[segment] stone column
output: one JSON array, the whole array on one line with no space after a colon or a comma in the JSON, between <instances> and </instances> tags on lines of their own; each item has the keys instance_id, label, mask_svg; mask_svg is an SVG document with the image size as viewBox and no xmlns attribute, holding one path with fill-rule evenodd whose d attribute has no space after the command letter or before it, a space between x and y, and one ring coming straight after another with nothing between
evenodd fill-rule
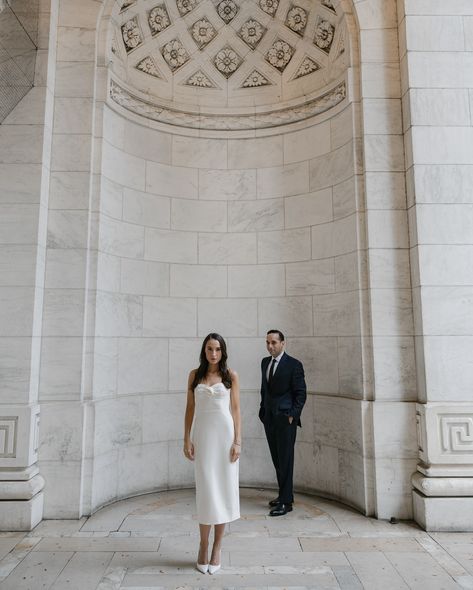
<instances>
[{"instance_id":1,"label":"stone column","mask_svg":"<svg viewBox=\"0 0 473 590\"><path fill-rule=\"evenodd\" d=\"M0 530L31 530L42 518L44 481L38 470L39 410L38 393L41 330L45 265L46 227L51 131L50 126L51 108L47 67L50 14L46 1L41 3L37 20L40 24L37 50L21 28L24 43L30 42L32 47L31 55L26 55L23 67L34 72L34 86L8 115L0 127L0 389L1 393L0 414ZM11 2L11 9L15 11L16 3Z\"/></svg>"},{"instance_id":2,"label":"stone column","mask_svg":"<svg viewBox=\"0 0 473 590\"><path fill-rule=\"evenodd\" d=\"M427 530L473 530L473 356L473 139L472 116L473 60L473 5L468 2L446 3L405 0L400 5L400 38L403 103L410 237L411 274L413 290L417 370L419 394L417 411L419 462L412 480L415 519Z\"/></svg>"}]
</instances>

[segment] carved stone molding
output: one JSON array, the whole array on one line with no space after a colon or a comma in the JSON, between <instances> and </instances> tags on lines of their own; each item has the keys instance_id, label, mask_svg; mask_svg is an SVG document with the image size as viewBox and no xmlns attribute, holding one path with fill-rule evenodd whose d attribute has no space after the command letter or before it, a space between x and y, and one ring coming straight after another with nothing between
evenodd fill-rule
<instances>
[{"instance_id":1,"label":"carved stone molding","mask_svg":"<svg viewBox=\"0 0 473 590\"><path fill-rule=\"evenodd\" d=\"M28 467L37 461L37 455L39 443L39 406L28 406L24 405L10 406L1 406L2 415L0 417L0 468L24 468Z\"/></svg>"},{"instance_id":2,"label":"carved stone molding","mask_svg":"<svg viewBox=\"0 0 473 590\"><path fill-rule=\"evenodd\" d=\"M196 129L221 131L244 130L267 129L304 121L325 112L341 103L346 98L346 85L344 81L325 93L303 104L264 112L254 112L250 114L229 114L223 115L208 113L186 112L151 103L139 97L112 80L109 94L112 101L131 112L151 120L175 126Z\"/></svg>"},{"instance_id":3,"label":"carved stone molding","mask_svg":"<svg viewBox=\"0 0 473 590\"><path fill-rule=\"evenodd\" d=\"M450 476L448 475L473 476L473 403L437 403L417 404L417 420L419 455L421 461L418 470L427 475L433 476L437 475Z\"/></svg>"}]
</instances>

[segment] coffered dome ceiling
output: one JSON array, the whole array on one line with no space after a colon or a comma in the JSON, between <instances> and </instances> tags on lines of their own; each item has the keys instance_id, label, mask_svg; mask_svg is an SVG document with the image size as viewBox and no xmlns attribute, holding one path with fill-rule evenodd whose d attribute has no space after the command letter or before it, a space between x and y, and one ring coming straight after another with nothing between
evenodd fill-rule
<instances>
[{"instance_id":1,"label":"coffered dome ceiling","mask_svg":"<svg viewBox=\"0 0 473 590\"><path fill-rule=\"evenodd\" d=\"M187 127L217 129L237 129L264 128L307 119L340 103L345 97L345 73L349 64L346 21L335 0L123 0L113 17L114 30L111 48L112 77L110 91L112 100L141 115L162 122Z\"/></svg>"}]
</instances>

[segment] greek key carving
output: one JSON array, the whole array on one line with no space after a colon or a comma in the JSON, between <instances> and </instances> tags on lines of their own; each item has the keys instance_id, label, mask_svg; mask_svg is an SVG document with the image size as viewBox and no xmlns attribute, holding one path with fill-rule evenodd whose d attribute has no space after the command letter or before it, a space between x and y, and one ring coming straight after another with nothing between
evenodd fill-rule
<instances>
[{"instance_id":1,"label":"greek key carving","mask_svg":"<svg viewBox=\"0 0 473 590\"><path fill-rule=\"evenodd\" d=\"M473 453L473 415L453 415L443 414L439 415L440 427L442 450L446 453Z\"/></svg>"},{"instance_id":2,"label":"greek key carving","mask_svg":"<svg viewBox=\"0 0 473 590\"><path fill-rule=\"evenodd\" d=\"M0 418L0 458L15 458L17 453L17 442L18 420L18 416L5 416Z\"/></svg>"}]
</instances>

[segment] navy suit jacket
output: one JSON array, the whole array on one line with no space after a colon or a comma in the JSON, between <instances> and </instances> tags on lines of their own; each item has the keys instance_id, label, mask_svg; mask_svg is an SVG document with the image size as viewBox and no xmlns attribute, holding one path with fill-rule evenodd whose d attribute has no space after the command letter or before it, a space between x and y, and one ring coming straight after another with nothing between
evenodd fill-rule
<instances>
[{"instance_id":1,"label":"navy suit jacket","mask_svg":"<svg viewBox=\"0 0 473 590\"><path fill-rule=\"evenodd\" d=\"M259 418L264 422L265 415L267 412L274 415L283 413L288 416L293 416L299 426L301 425L300 418L301 413L306 400L306 386L303 367L300 361L284 353L279 362L272 378L271 387L269 387L266 377L267 368L272 358L271 356L263 358L261 364L262 375L261 390L261 400L259 414Z\"/></svg>"}]
</instances>

